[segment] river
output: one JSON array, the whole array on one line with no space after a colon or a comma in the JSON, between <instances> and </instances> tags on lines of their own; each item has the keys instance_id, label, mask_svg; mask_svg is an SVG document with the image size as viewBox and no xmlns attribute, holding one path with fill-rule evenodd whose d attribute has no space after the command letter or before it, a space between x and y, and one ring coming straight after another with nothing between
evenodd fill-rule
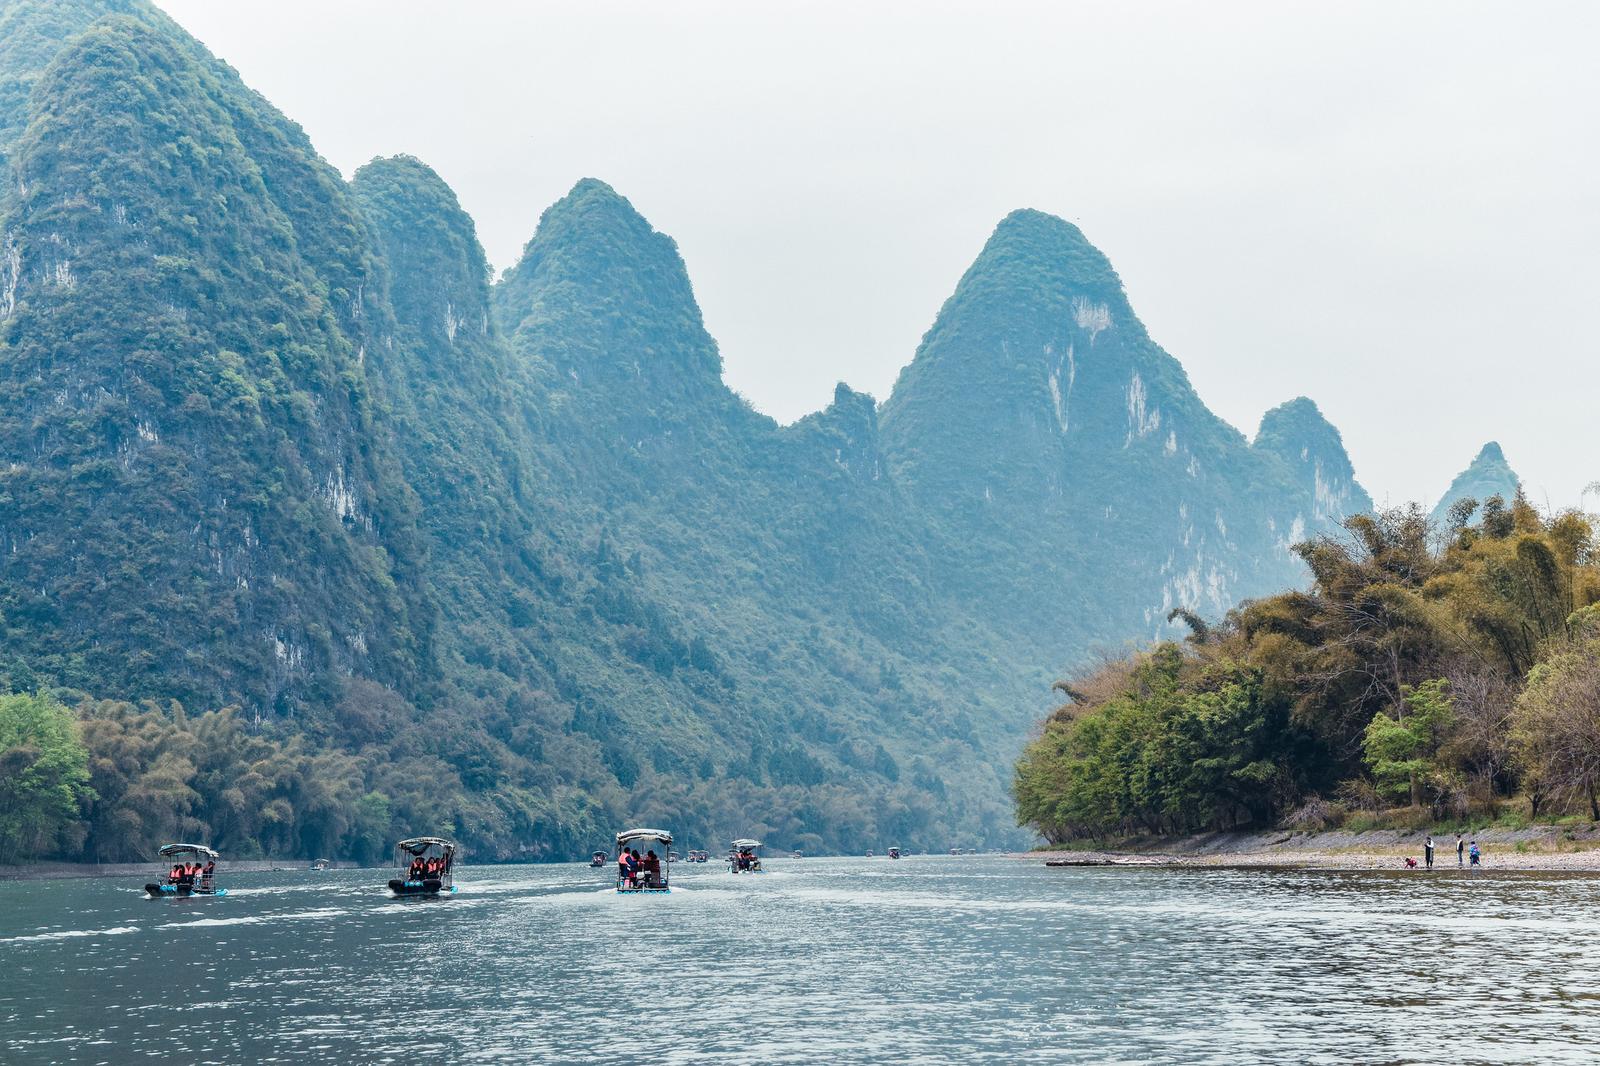
<instances>
[{"instance_id":1,"label":"river","mask_svg":"<svg viewBox=\"0 0 1600 1066\"><path fill-rule=\"evenodd\" d=\"M1560 875L1197 869L1059 868L1003 857L772 860L765 875L731 877L720 865L675 865L673 894L620 897L607 889L606 872L575 865L462 867L457 897L438 902L389 900L382 871L275 872L225 875L226 899L144 900L137 878L0 883L0 1059L9 1064L129 1062L155 1057L178 1063L552 1062L1100 1063L1105 1062L1573 1062L1591 1060L1600 1041L1600 956L1594 949L1600 878Z\"/></svg>"}]
</instances>

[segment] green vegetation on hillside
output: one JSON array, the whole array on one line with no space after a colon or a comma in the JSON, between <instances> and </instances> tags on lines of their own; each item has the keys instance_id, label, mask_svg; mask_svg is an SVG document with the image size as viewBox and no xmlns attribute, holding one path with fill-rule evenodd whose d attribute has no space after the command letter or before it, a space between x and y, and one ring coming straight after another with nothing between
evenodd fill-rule
<instances>
[{"instance_id":1,"label":"green vegetation on hillside","mask_svg":"<svg viewBox=\"0 0 1600 1066\"><path fill-rule=\"evenodd\" d=\"M203 835L231 854L317 853L371 859L385 834L453 831L481 858L583 856L627 821L661 822L706 847L742 834L810 851L1016 843L1006 779L1051 672L1082 660L1090 648L1163 633L1172 603L1221 609L1303 573L1288 545L1367 505L1335 430L1303 399L1269 412L1253 445L1206 410L1177 363L1144 334L1107 259L1063 220L1021 211L998 226L883 408L842 384L826 410L781 427L728 389L677 246L605 183L587 178L543 214L520 262L494 284L471 221L440 176L406 155L372 161L346 184L297 127L145 0L10 0L0 18L0 428L0 684L51 710L7 742L4 766L38 767L11 839L27 854L108 859L141 856L164 835ZM1248 670L1184 711L1270 748L1281 725Z\"/></svg>"},{"instance_id":2,"label":"green vegetation on hillside","mask_svg":"<svg viewBox=\"0 0 1600 1066\"><path fill-rule=\"evenodd\" d=\"M1053 841L1130 832L1177 833L1285 823L1319 828L1349 813L1412 805L1451 819L1493 815L1514 796L1525 794L1534 815L1580 810L1600 819L1600 670L1600 557L1591 520L1575 512L1543 517L1518 496L1510 505L1494 496L1480 510L1470 498L1452 509L1450 527L1437 533L1417 508L1349 519L1346 537L1318 537L1297 548L1314 575L1313 587L1245 603L1212 628L1190 615L1191 638L1106 663L1061 689L1069 695L1016 765L1017 818Z\"/></svg>"}]
</instances>

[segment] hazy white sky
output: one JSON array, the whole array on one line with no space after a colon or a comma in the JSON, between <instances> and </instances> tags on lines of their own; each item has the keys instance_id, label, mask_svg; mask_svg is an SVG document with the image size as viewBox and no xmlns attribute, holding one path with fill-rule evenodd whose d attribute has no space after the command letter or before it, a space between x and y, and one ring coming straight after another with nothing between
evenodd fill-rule
<instances>
[{"instance_id":1,"label":"hazy white sky","mask_svg":"<svg viewBox=\"0 0 1600 1066\"><path fill-rule=\"evenodd\" d=\"M1571 506L1600 471L1593 413L1600 395L1600 61L1600 3L1011 3L491 2L487 0L157 0L309 133L323 154L348 174L375 154L414 153L456 188L497 268L512 264L544 209L583 175L606 179L679 243L732 386L783 422L825 405L837 379L882 398L995 223L1011 208L1034 207L1072 219L1112 259L1152 336L1182 362L1210 407L1251 436L1265 408L1309 394L1342 431L1360 479L1379 501L1434 500L1486 439L1498 438L1536 500Z\"/></svg>"}]
</instances>

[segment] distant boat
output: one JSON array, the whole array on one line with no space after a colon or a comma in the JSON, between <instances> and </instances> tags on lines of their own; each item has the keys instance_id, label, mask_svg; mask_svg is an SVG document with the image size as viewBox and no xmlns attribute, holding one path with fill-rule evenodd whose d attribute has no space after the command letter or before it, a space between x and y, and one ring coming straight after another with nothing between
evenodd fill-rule
<instances>
[{"instance_id":1,"label":"distant boat","mask_svg":"<svg viewBox=\"0 0 1600 1066\"><path fill-rule=\"evenodd\" d=\"M709 852L702 850L695 850L691 849L687 853L686 861L690 863L706 863L709 859Z\"/></svg>"},{"instance_id":2,"label":"distant boat","mask_svg":"<svg viewBox=\"0 0 1600 1066\"><path fill-rule=\"evenodd\" d=\"M869 858L874 857L874 851L871 849L866 849L865 857Z\"/></svg>"},{"instance_id":3,"label":"distant boat","mask_svg":"<svg viewBox=\"0 0 1600 1066\"><path fill-rule=\"evenodd\" d=\"M593 868L598 868L602 867L606 864L608 857L608 853L602 850L595 850L588 865Z\"/></svg>"},{"instance_id":4,"label":"distant boat","mask_svg":"<svg viewBox=\"0 0 1600 1066\"><path fill-rule=\"evenodd\" d=\"M890 859L901 859L901 849L897 846L892 846L887 849L887 854Z\"/></svg>"},{"instance_id":5,"label":"distant boat","mask_svg":"<svg viewBox=\"0 0 1600 1066\"><path fill-rule=\"evenodd\" d=\"M214 882L214 870L219 854L207 846L195 844L169 843L162 846L157 852L162 858L182 860L174 863L171 872L165 881L145 884L145 891L149 898L187 898L193 896L226 896L226 889L217 887Z\"/></svg>"},{"instance_id":6,"label":"distant boat","mask_svg":"<svg viewBox=\"0 0 1600 1066\"><path fill-rule=\"evenodd\" d=\"M331 865L331 861L325 858L318 858L311 863L310 868L313 871L326 871Z\"/></svg>"},{"instance_id":7,"label":"distant boat","mask_svg":"<svg viewBox=\"0 0 1600 1066\"><path fill-rule=\"evenodd\" d=\"M413 897L434 898L454 894L456 890L453 881L454 858L458 850L457 844L449 839L437 837L418 837L399 841L396 846L396 865L406 871L405 876L388 880L388 888L396 897Z\"/></svg>"}]
</instances>

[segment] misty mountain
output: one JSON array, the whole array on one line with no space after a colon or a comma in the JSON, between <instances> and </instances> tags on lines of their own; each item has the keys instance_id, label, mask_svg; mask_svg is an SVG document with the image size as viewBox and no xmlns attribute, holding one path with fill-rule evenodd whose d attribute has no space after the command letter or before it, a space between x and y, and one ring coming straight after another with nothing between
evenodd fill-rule
<instances>
[{"instance_id":1,"label":"misty mountain","mask_svg":"<svg viewBox=\"0 0 1600 1066\"><path fill-rule=\"evenodd\" d=\"M1441 527L1448 526L1450 508L1461 500L1472 499L1480 505L1498 495L1508 505L1516 496L1520 486L1520 479L1509 465L1499 444L1493 441L1485 444L1469 465L1455 477L1429 516L1435 524Z\"/></svg>"},{"instance_id":2,"label":"misty mountain","mask_svg":"<svg viewBox=\"0 0 1600 1066\"><path fill-rule=\"evenodd\" d=\"M1049 681L1098 650L1163 633L1172 607L1211 615L1304 578L1291 545L1369 507L1335 430L1305 398L1269 411L1252 442L1209 412L1174 359L1148 338L1107 259L1068 222L1028 210L1007 216L966 272L883 405L841 383L829 408L785 427L729 390L676 245L604 182L586 178L543 214L519 261L496 283L457 197L427 165L406 155L372 161L348 182L318 157L303 133L171 21L144 3L12 1L0 8L0 234L0 634L7 681L199 711L233 705L258 737L345 753L350 800L317 800L313 769L276 787L299 835L223 825L200 798L191 816L245 852L288 837L321 851L370 849L382 835L434 829L463 835L484 855L583 855L624 821L665 822L697 842L748 834L808 850L1017 841L1007 791L1014 755L1050 700Z\"/></svg>"}]
</instances>

